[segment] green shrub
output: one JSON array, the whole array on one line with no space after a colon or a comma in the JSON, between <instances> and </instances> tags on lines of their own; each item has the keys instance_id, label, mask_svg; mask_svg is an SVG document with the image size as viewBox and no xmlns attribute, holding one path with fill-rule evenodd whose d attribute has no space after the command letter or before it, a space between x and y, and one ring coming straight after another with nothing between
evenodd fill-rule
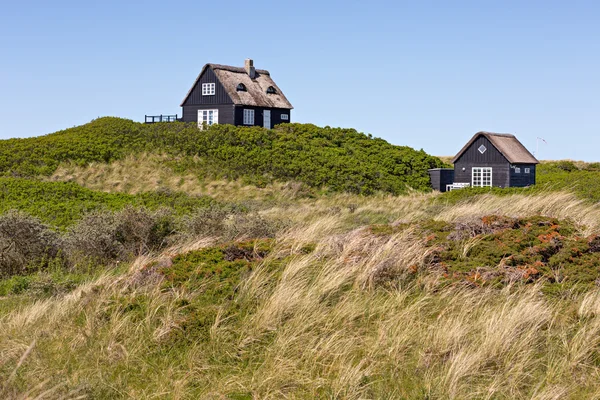
<instances>
[{"instance_id":1,"label":"green shrub","mask_svg":"<svg viewBox=\"0 0 600 400\"><path fill-rule=\"evenodd\" d=\"M38 219L17 211L10 211L0 217L0 277L10 276L27 272L28 268L36 267L45 268L51 260L59 256L61 251L61 243L58 234Z\"/></svg>"},{"instance_id":2,"label":"green shrub","mask_svg":"<svg viewBox=\"0 0 600 400\"><path fill-rule=\"evenodd\" d=\"M108 193L91 190L70 182L47 182L31 179L0 177L0 214L11 209L17 209L39 218L45 222L61 228L71 225L80 219L87 213L96 210L111 210L116 211L129 206L143 207L154 210L166 207L170 208L178 215L188 214L200 208L218 206L218 202L207 196L190 196L183 193L166 191L148 192L135 195L120 193Z\"/></svg>"},{"instance_id":3,"label":"green shrub","mask_svg":"<svg viewBox=\"0 0 600 400\"><path fill-rule=\"evenodd\" d=\"M225 220L231 214L228 210L216 207L212 207L210 208L200 209L189 215L184 216L180 224L182 232L187 236L215 236L222 235L225 230Z\"/></svg>"},{"instance_id":4,"label":"green shrub","mask_svg":"<svg viewBox=\"0 0 600 400\"><path fill-rule=\"evenodd\" d=\"M283 224L273 220L268 219L256 213L234 213L226 228L224 234L228 239L251 238L274 238L277 231L283 227Z\"/></svg>"},{"instance_id":5,"label":"green shrub","mask_svg":"<svg viewBox=\"0 0 600 400\"><path fill-rule=\"evenodd\" d=\"M182 340L197 342L209 340L210 336L210 329L214 324L217 317L220 313L222 320L231 321L240 317L239 304L233 300L239 285L252 269L266 257L272 249L274 243L270 240L258 240L252 241L229 243L216 247L211 247L179 255L175 257L169 265L159 269L160 274L164 275L163 290L182 287L194 295L188 299L182 299L178 312L180 322L179 329L173 332L168 341L172 342ZM214 301L219 298L219 302Z\"/></svg>"},{"instance_id":6,"label":"green shrub","mask_svg":"<svg viewBox=\"0 0 600 400\"><path fill-rule=\"evenodd\" d=\"M104 263L116 260L124 260L153 251L162 249L168 242L168 238L175 233L175 221L172 213L164 209L152 211L142 208L134 208L129 206L118 212L93 212L87 215L78 223L69 229L65 239L69 255L73 263L86 259Z\"/></svg>"}]
</instances>

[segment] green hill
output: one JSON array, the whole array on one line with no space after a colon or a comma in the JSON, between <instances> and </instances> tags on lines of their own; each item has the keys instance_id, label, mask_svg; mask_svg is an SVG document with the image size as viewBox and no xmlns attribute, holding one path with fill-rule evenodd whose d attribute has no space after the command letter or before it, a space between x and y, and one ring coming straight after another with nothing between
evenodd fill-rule
<instances>
[{"instance_id":1,"label":"green hill","mask_svg":"<svg viewBox=\"0 0 600 400\"><path fill-rule=\"evenodd\" d=\"M327 187L330 191L368 194L379 191L397 194L406 192L410 188L421 190L429 190L428 169L442 166L442 161L421 151L390 144L384 140L349 129L319 127L309 124L285 124L271 130L255 127L237 127L221 124L200 132L194 124L175 123L146 125L123 119L104 117L81 126L68 129L41 137L0 141L0 174L23 177L50 176L62 162L70 161L83 165L93 162L108 163L132 155L146 152L180 156L177 161L170 161L170 166L181 172L189 172L212 178L241 179L259 186L273 182L298 181L315 188Z\"/></svg>"},{"instance_id":2,"label":"green hill","mask_svg":"<svg viewBox=\"0 0 600 400\"><path fill-rule=\"evenodd\" d=\"M203 131L183 123L146 125L115 118L102 118L85 125L37 138L0 141L0 399L91 398L95 399L146 398L256 399L375 398L432 399L495 398L577 399L598 397L600 368L600 193L599 164L548 162L538 166L538 185L530 188L467 189L443 194L429 191L427 168L442 166L439 159L350 130L291 123L272 130L219 126Z\"/></svg>"}]
</instances>

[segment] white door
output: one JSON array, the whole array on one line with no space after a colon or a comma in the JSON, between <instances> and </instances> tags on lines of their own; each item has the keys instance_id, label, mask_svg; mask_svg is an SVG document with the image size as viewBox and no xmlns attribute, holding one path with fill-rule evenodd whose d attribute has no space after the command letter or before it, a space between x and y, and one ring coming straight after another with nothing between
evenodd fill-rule
<instances>
[{"instance_id":1,"label":"white door","mask_svg":"<svg viewBox=\"0 0 600 400\"><path fill-rule=\"evenodd\" d=\"M492 187L492 167L472 167L472 187Z\"/></svg>"},{"instance_id":2,"label":"white door","mask_svg":"<svg viewBox=\"0 0 600 400\"><path fill-rule=\"evenodd\" d=\"M263 126L268 129L271 129L271 111L269 110L264 110L263 115Z\"/></svg>"},{"instance_id":3,"label":"white door","mask_svg":"<svg viewBox=\"0 0 600 400\"><path fill-rule=\"evenodd\" d=\"M198 110L198 125L201 130L205 125L210 126L218 123L218 110Z\"/></svg>"}]
</instances>

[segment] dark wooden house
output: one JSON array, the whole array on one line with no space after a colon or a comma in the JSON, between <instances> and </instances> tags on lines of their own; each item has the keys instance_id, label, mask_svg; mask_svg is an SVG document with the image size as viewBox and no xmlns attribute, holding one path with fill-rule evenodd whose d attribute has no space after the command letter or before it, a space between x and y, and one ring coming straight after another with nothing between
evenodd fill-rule
<instances>
[{"instance_id":1,"label":"dark wooden house","mask_svg":"<svg viewBox=\"0 0 600 400\"><path fill-rule=\"evenodd\" d=\"M187 122L197 122L200 127L217 123L237 125L272 127L278 124L290 122L292 106L281 90L272 79L268 71L254 68L253 60L247 59L244 67L237 67L215 64L206 64L198 76L181 104L183 111L182 121Z\"/></svg>"},{"instance_id":2,"label":"dark wooden house","mask_svg":"<svg viewBox=\"0 0 600 400\"><path fill-rule=\"evenodd\" d=\"M476 187L523 187L534 185L536 181L536 166L539 162L522 144L514 135L485 132L478 132L459 152L452 160L454 170L438 169L429 171L433 188L441 191L469 186ZM452 180L452 184L447 183Z\"/></svg>"}]
</instances>

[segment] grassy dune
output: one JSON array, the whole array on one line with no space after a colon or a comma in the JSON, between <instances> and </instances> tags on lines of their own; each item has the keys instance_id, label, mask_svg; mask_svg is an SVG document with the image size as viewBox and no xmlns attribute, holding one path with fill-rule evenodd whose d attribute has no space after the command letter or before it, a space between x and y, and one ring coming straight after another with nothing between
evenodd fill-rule
<instances>
[{"instance_id":1,"label":"grassy dune","mask_svg":"<svg viewBox=\"0 0 600 400\"><path fill-rule=\"evenodd\" d=\"M295 180L315 189L325 187L332 192L348 192L366 194L381 191L398 194L406 192L409 188L424 191L430 189L427 169L442 166L441 160L405 146L395 146L381 139L349 129L321 127L309 124L282 124L270 130L258 127L237 127L229 125L216 125L200 131L195 124L173 123L143 124L119 118L103 117L83 125L35 138L0 140L0 174L24 177L51 176L63 162L83 166L92 163L109 163L145 153L168 154L170 159L163 159L172 169L184 175L192 174L224 180L243 180L258 186Z\"/></svg>"},{"instance_id":2,"label":"grassy dune","mask_svg":"<svg viewBox=\"0 0 600 400\"><path fill-rule=\"evenodd\" d=\"M145 125L114 118L102 118L85 125L38 138L0 141L0 320L0 398L15 399L315 399L567 399L600 398L600 164L549 162L538 167L538 186L524 189L462 190L445 194L427 193L427 168L442 165L439 159L350 130L295 124L270 130L219 126L203 131L186 124Z\"/></svg>"},{"instance_id":3,"label":"grassy dune","mask_svg":"<svg viewBox=\"0 0 600 400\"><path fill-rule=\"evenodd\" d=\"M178 171L173 168L173 157L148 153L143 153L128 156L121 160L117 160L110 163L94 163L83 165L79 165L73 162L62 163L47 180L55 182L73 182L79 185L96 191L109 192L119 192L131 194L138 194L166 189L176 192L181 192L194 196L209 196L224 201L273 200L281 201L316 195L320 191L312 188L301 182L274 182L258 186L246 183L242 180L212 179L186 170Z\"/></svg>"},{"instance_id":4,"label":"grassy dune","mask_svg":"<svg viewBox=\"0 0 600 400\"><path fill-rule=\"evenodd\" d=\"M577 284L553 283L542 277L531 284L524 280L507 280L498 286L475 284L464 279L448 280L435 266L428 238L417 228L432 220L455 224L453 230L491 215L511 217L543 216L573 223L572 236L587 236L600 232L600 208L566 193L549 193L532 196L518 195L502 196L486 195L448 203L440 195L385 196L365 197L346 195L302 200L292 206L273 207L262 212L264 218L290 220L271 240L247 235L232 242L216 236L191 238L159 253L141 256L124 268L94 273L67 294L49 297L31 290L0 300L0 366L3 398L226 398L237 399L266 398L455 398L533 398L537 399L592 398L599 397L600 293L597 288L580 289ZM388 224L395 229L382 233L372 229ZM556 289L550 293L545 290L550 284Z\"/></svg>"}]
</instances>

